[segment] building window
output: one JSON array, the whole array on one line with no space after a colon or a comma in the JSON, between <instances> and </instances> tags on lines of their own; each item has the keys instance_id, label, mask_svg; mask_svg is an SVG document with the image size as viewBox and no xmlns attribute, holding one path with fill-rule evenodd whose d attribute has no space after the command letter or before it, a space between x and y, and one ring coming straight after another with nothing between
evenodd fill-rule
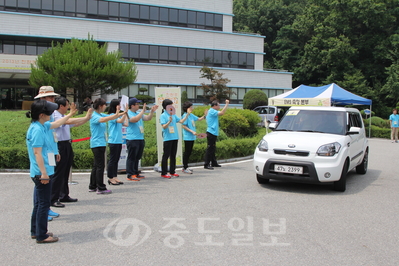
<instances>
[{"instance_id":1,"label":"building window","mask_svg":"<svg viewBox=\"0 0 399 266\"><path fill-rule=\"evenodd\" d=\"M254 69L254 54L239 52L234 52L206 49L200 49L180 47L159 46L155 45L135 44L120 43L119 48L122 53L122 57L128 60L132 59L138 62L147 62L165 64L195 65L202 66L204 65L212 67L243 68L246 69Z\"/></svg>"},{"instance_id":2,"label":"building window","mask_svg":"<svg viewBox=\"0 0 399 266\"><path fill-rule=\"evenodd\" d=\"M197 11L190 11L182 9L158 7L141 4L134 4L110 1L94 0L14 0L0 0L0 10L15 12L42 14L72 17L80 17L92 19L112 20L121 21L127 21L146 24L157 24L181 27L195 28L219 31L223 31L223 15Z\"/></svg>"}]
</instances>

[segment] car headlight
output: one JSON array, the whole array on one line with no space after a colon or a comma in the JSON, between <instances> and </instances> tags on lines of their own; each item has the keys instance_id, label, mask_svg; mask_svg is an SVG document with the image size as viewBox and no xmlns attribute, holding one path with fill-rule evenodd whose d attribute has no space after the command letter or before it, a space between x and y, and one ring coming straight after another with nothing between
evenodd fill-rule
<instances>
[{"instance_id":1,"label":"car headlight","mask_svg":"<svg viewBox=\"0 0 399 266\"><path fill-rule=\"evenodd\" d=\"M333 156L337 153L338 153L341 147L341 146L338 142L334 142L334 143L327 144L319 147L319 148L317 151L317 155L322 156Z\"/></svg>"},{"instance_id":2,"label":"car headlight","mask_svg":"<svg viewBox=\"0 0 399 266\"><path fill-rule=\"evenodd\" d=\"M259 143L257 147L258 147L259 151L262 151L267 152L268 150L268 145L267 140L266 142L263 138Z\"/></svg>"}]
</instances>

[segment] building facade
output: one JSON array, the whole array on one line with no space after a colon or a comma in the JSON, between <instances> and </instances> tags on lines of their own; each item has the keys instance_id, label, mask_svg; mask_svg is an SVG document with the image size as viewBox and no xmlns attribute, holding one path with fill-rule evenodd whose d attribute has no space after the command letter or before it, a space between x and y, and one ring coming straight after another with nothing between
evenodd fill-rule
<instances>
[{"instance_id":1,"label":"building facade","mask_svg":"<svg viewBox=\"0 0 399 266\"><path fill-rule=\"evenodd\" d=\"M262 89L270 98L292 88L292 72L274 70L268 71L263 70L264 36L253 34L236 33L232 31L233 17L233 0L208 0L196 1L174 0L169 1L153 0L140 1L56 0L0 0L0 91L2 96L1 109L21 109L24 101L32 100L38 89L29 86L30 64L34 63L38 55L50 47L52 41L61 42L74 38L86 39L90 34L97 42L107 44L108 51L121 50L124 60L134 59L138 70L137 80L127 88L115 95L100 95L108 100L124 95L131 97L139 94L139 88L147 88L146 94L154 96L154 87L178 86L187 93L189 100L199 103L204 101L203 92L198 86L207 80L199 77L201 66L209 66L224 74L231 82L227 84L235 93L231 96L231 103L241 104L244 94L250 89Z\"/></svg>"}]
</instances>

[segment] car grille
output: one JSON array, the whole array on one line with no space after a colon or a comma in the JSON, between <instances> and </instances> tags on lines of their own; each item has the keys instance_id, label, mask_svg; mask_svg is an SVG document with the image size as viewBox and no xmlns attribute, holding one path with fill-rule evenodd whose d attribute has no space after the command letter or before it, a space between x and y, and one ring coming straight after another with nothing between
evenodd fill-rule
<instances>
[{"instance_id":1,"label":"car grille","mask_svg":"<svg viewBox=\"0 0 399 266\"><path fill-rule=\"evenodd\" d=\"M274 149L274 153L276 154L283 155L300 156L304 157L309 156L309 152L305 151L289 150L278 149Z\"/></svg>"}]
</instances>

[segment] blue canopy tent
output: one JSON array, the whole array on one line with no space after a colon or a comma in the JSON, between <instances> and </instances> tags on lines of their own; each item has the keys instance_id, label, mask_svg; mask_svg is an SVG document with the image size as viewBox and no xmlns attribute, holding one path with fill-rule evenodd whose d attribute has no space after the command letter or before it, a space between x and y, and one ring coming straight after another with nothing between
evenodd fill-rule
<instances>
[{"instance_id":1,"label":"blue canopy tent","mask_svg":"<svg viewBox=\"0 0 399 266\"><path fill-rule=\"evenodd\" d=\"M372 107L372 100L367 99L354 94L340 87L337 84L333 83L332 84L326 85L320 87L316 87L301 85L294 89L285 93L269 98L269 105L278 106L324 106L347 105L370 105L370 114ZM370 128L371 130L371 118L370 120ZM370 131L369 132L369 138L370 136Z\"/></svg>"}]
</instances>

